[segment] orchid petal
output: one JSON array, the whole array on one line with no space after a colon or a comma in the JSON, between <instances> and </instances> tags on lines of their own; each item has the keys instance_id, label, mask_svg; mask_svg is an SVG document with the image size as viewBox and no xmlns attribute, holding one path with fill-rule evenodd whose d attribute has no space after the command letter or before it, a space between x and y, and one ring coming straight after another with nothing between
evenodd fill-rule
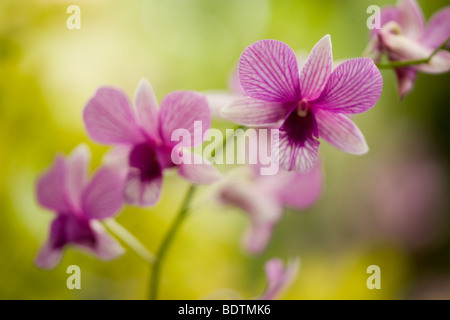
<instances>
[{"instance_id":1,"label":"orchid petal","mask_svg":"<svg viewBox=\"0 0 450 320\"><path fill-rule=\"evenodd\" d=\"M255 125L268 125L276 123L286 117L288 110L285 104L277 102L272 102L257 100L249 97L245 97L235 101L229 105L221 109L222 116L237 123L250 126Z\"/></svg>"},{"instance_id":2,"label":"orchid petal","mask_svg":"<svg viewBox=\"0 0 450 320\"><path fill-rule=\"evenodd\" d=\"M450 36L450 7L448 6L437 12L431 17L423 35L421 39L421 43L433 49L437 48L445 42ZM449 42L446 47L449 48L450 44Z\"/></svg>"},{"instance_id":3,"label":"orchid petal","mask_svg":"<svg viewBox=\"0 0 450 320\"><path fill-rule=\"evenodd\" d=\"M88 181L88 172L91 155L89 147L85 144L81 144L74 150L66 160L67 168L67 181L66 181L68 193L71 202L76 209L81 209L81 195L85 186Z\"/></svg>"},{"instance_id":4,"label":"orchid petal","mask_svg":"<svg viewBox=\"0 0 450 320\"><path fill-rule=\"evenodd\" d=\"M417 0L399 0L397 6L399 10L399 18L403 33L410 38L417 39L421 37L424 31L424 17L421 9L416 1Z\"/></svg>"},{"instance_id":5,"label":"orchid petal","mask_svg":"<svg viewBox=\"0 0 450 320\"><path fill-rule=\"evenodd\" d=\"M380 14L380 26L381 28L391 21L393 21L400 25L399 15L400 17L399 8L396 6L386 6L381 9ZM371 36L376 35L374 34L379 34L380 30L381 29L375 28L371 30Z\"/></svg>"},{"instance_id":6,"label":"orchid petal","mask_svg":"<svg viewBox=\"0 0 450 320\"><path fill-rule=\"evenodd\" d=\"M414 40L402 35L394 35L389 33L383 34L383 42L387 49L392 60L415 60L426 59L432 54L433 50ZM450 53L442 50L433 56L429 62L415 65L414 68L421 71L429 73L442 73L450 70Z\"/></svg>"},{"instance_id":7,"label":"orchid petal","mask_svg":"<svg viewBox=\"0 0 450 320\"><path fill-rule=\"evenodd\" d=\"M90 224L95 237L95 246L91 248L91 251L99 258L106 261L114 259L118 257L123 254L125 250L116 239L109 234L99 221L92 220Z\"/></svg>"},{"instance_id":8,"label":"orchid petal","mask_svg":"<svg viewBox=\"0 0 450 320\"><path fill-rule=\"evenodd\" d=\"M217 169L206 159L205 159L200 155L193 153L187 155L194 160L190 163L182 163L178 166L179 170L179 174L184 178L195 184L211 184L218 181L221 177L221 175Z\"/></svg>"},{"instance_id":9,"label":"orchid petal","mask_svg":"<svg viewBox=\"0 0 450 320\"><path fill-rule=\"evenodd\" d=\"M240 94L231 93L230 91L222 90L210 90L201 92L205 95L213 117L217 117L221 116L220 109L230 104L236 100L242 97Z\"/></svg>"},{"instance_id":10,"label":"orchid petal","mask_svg":"<svg viewBox=\"0 0 450 320\"><path fill-rule=\"evenodd\" d=\"M124 182L121 174L109 168L100 168L83 191L82 198L83 211L88 218L93 219L104 219L112 216L117 213L123 203L123 194Z\"/></svg>"},{"instance_id":11,"label":"orchid petal","mask_svg":"<svg viewBox=\"0 0 450 320\"><path fill-rule=\"evenodd\" d=\"M382 77L378 69L371 58L359 58L346 61L337 66L331 75L325 88L321 96L316 100L315 104L318 108L337 113L361 113L371 108L377 101L380 97L383 83Z\"/></svg>"},{"instance_id":12,"label":"orchid petal","mask_svg":"<svg viewBox=\"0 0 450 320\"><path fill-rule=\"evenodd\" d=\"M63 248L68 242L66 232L67 228L66 227L68 219L70 219L68 215L60 215L51 222L48 240L46 242L42 247L39 252L35 260L35 264L40 268L46 269L50 269L56 266L59 262L62 256L63 252Z\"/></svg>"},{"instance_id":13,"label":"orchid petal","mask_svg":"<svg viewBox=\"0 0 450 320\"><path fill-rule=\"evenodd\" d=\"M94 97L89 100L84 110L83 116L86 128L91 138L99 143L110 144L116 143L133 144L143 140L144 138L140 128L136 120L129 100L125 94L119 89L108 87L103 87L98 89Z\"/></svg>"},{"instance_id":14,"label":"orchid petal","mask_svg":"<svg viewBox=\"0 0 450 320\"><path fill-rule=\"evenodd\" d=\"M321 137L335 147L345 152L353 154L364 154L368 152L368 147L363 135L357 126L347 117L345 115L333 113L322 110L317 110L316 115L316 120L318 124L320 138Z\"/></svg>"},{"instance_id":15,"label":"orchid petal","mask_svg":"<svg viewBox=\"0 0 450 320\"><path fill-rule=\"evenodd\" d=\"M37 200L41 206L59 213L71 211L71 206L66 193L66 184L67 166L63 156L59 154L55 159L51 168L44 174L40 178L37 183Z\"/></svg>"},{"instance_id":16,"label":"orchid petal","mask_svg":"<svg viewBox=\"0 0 450 320\"><path fill-rule=\"evenodd\" d=\"M63 253L63 249L61 248L53 248L50 243L49 244L48 242L43 245L35 259L34 262L37 267L43 269L51 269L55 267L60 261Z\"/></svg>"},{"instance_id":17,"label":"orchid petal","mask_svg":"<svg viewBox=\"0 0 450 320\"><path fill-rule=\"evenodd\" d=\"M146 79L141 79L135 94L135 105L137 113L137 117L139 122L142 127L155 141L159 141L159 114L158 103L155 94L151 85Z\"/></svg>"},{"instance_id":18,"label":"orchid petal","mask_svg":"<svg viewBox=\"0 0 450 320\"><path fill-rule=\"evenodd\" d=\"M204 134L210 127L211 119L211 113L205 96L193 91L177 91L169 94L165 97L161 103L160 116L161 135L164 142L168 145L173 145L177 143L171 139L172 133L178 129L185 129L190 135L190 140L179 144L180 147L194 147L202 143Z\"/></svg>"},{"instance_id":19,"label":"orchid petal","mask_svg":"<svg viewBox=\"0 0 450 320\"><path fill-rule=\"evenodd\" d=\"M290 171L294 170L301 173L309 172L315 165L318 159L318 149L320 142L311 136L307 137L302 143L297 143L291 139L286 131L280 129L278 143L274 142L272 146L272 159L277 163L285 170Z\"/></svg>"},{"instance_id":20,"label":"orchid petal","mask_svg":"<svg viewBox=\"0 0 450 320\"><path fill-rule=\"evenodd\" d=\"M399 94L400 98L402 98L413 89L415 81L417 75L417 71L413 68L409 67L406 67L402 68L396 68L394 69L397 77L398 89Z\"/></svg>"},{"instance_id":21,"label":"orchid petal","mask_svg":"<svg viewBox=\"0 0 450 320\"><path fill-rule=\"evenodd\" d=\"M279 259L274 258L268 261L265 266L266 267L267 287L264 293L260 298L262 300L273 300L277 295L281 294L284 289L291 283L298 272L300 262L298 258L296 258L288 262L286 266L283 266L283 262Z\"/></svg>"},{"instance_id":22,"label":"orchid petal","mask_svg":"<svg viewBox=\"0 0 450 320\"><path fill-rule=\"evenodd\" d=\"M282 42L274 40L260 40L246 48L242 54L239 63L239 77L241 85L247 95L255 99L273 102L281 102L296 101L299 96L299 81L298 68L295 53L289 46Z\"/></svg>"},{"instance_id":23,"label":"orchid petal","mask_svg":"<svg viewBox=\"0 0 450 320\"><path fill-rule=\"evenodd\" d=\"M262 252L267 246L270 240L274 228L274 224L270 223L263 223L259 224L253 223L246 231L243 238L243 245L246 250L252 254L258 254ZM276 209L280 210L279 208Z\"/></svg>"},{"instance_id":24,"label":"orchid petal","mask_svg":"<svg viewBox=\"0 0 450 320\"><path fill-rule=\"evenodd\" d=\"M127 202L133 205L145 207L155 205L158 201L160 199L162 187L162 172L161 175L150 180L142 180L141 178L140 171L134 168L131 168L126 181L125 190L125 198Z\"/></svg>"},{"instance_id":25,"label":"orchid petal","mask_svg":"<svg viewBox=\"0 0 450 320\"><path fill-rule=\"evenodd\" d=\"M316 99L321 94L327 83L332 71L333 65L332 48L330 36L326 35L314 46L301 72L300 79L300 86L302 97L310 101Z\"/></svg>"}]
</instances>

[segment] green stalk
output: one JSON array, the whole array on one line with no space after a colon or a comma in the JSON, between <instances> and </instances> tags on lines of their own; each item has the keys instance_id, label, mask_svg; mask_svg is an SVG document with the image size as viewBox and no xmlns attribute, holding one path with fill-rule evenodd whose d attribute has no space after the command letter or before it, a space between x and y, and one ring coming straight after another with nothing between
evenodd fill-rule
<instances>
[{"instance_id":1,"label":"green stalk","mask_svg":"<svg viewBox=\"0 0 450 320\"><path fill-rule=\"evenodd\" d=\"M190 203L196 190L197 186L195 185L190 185L190 186L180 208L174 220L161 244L159 249L157 253L157 257L152 269L150 281L150 291L149 295L151 300L156 300L158 296L158 292L161 270L162 264L167 253L176 235L182 224L188 215ZM221 147L219 151L224 149L229 139L234 138L234 134L229 137L224 137ZM214 148L211 158L213 158L216 154L215 150ZM240 128L246 128L243 126L239 126L234 129L236 130Z\"/></svg>"}]
</instances>

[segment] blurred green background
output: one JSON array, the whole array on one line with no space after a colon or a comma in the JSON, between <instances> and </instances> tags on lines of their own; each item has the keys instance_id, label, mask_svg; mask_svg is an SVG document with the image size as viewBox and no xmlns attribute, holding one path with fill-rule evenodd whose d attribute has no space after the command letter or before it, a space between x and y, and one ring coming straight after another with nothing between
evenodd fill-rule
<instances>
[{"instance_id":1,"label":"blurred green background","mask_svg":"<svg viewBox=\"0 0 450 320\"><path fill-rule=\"evenodd\" d=\"M295 50L309 52L315 43L326 34L331 35L335 60L361 56L367 42L366 9L371 4L384 5L390 1L199 0L101 1L2 0L0 4L0 208L0 299L146 299L151 268L130 251L115 261L104 262L71 248L67 250L59 266L51 271L38 270L33 264L34 257L45 240L53 214L39 207L35 198L35 180L51 163L56 152L68 153L81 142L87 143L93 151L92 170L99 165L108 148L90 141L84 129L81 114L85 103L102 84L119 86L132 96L141 76L151 81L159 100L172 90L194 90L227 89L229 77L245 47L258 40L270 38L284 41ZM450 299L450 223L449 218L450 96L448 89L450 74L434 75L419 74L414 91L402 101L398 99L393 71L383 69L384 87L380 100L372 110L354 118L369 143L370 153L360 157L344 154L323 142L320 150L325 176L324 192L315 206L302 212L288 211L276 228L267 250L255 257L241 250L241 236L250 221L239 211L208 203L192 214L184 224L163 266L160 294L161 299L203 299L225 288L235 291L245 300L258 296L265 287L264 262L273 257L300 256L301 268L293 283L279 299ZM152 251L156 251L189 185L176 175L167 175L160 204L150 209L125 208L116 219ZM67 6L77 4L81 10L81 30L69 30L66 26ZM66 268L73 263L81 267L81 290L68 290ZM381 267L381 290L368 290L366 267L374 264ZM449 1L419 1L427 19ZM224 128L233 124L216 119L212 126Z\"/></svg>"}]
</instances>

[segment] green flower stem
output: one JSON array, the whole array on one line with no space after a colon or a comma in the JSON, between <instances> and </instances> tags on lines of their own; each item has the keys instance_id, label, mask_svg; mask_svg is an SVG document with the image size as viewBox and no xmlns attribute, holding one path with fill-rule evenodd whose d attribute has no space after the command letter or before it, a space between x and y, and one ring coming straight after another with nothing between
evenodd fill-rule
<instances>
[{"instance_id":1,"label":"green flower stem","mask_svg":"<svg viewBox=\"0 0 450 320\"><path fill-rule=\"evenodd\" d=\"M190 204L197 187L196 185L190 185L185 197L179 210L174 220L161 244L159 249L157 253L157 258L153 266L152 273L151 271L150 296L150 300L156 300L158 295L158 290L161 271L162 264L167 253L176 235L182 224L188 215L190 208ZM221 146L218 151L224 150L228 140L234 138L234 134L229 137L225 137L223 141ZM215 150L214 148L211 158L213 158L216 154ZM243 126L239 126L234 130L246 128Z\"/></svg>"},{"instance_id":2,"label":"green flower stem","mask_svg":"<svg viewBox=\"0 0 450 320\"><path fill-rule=\"evenodd\" d=\"M111 218L112 219L106 219L102 221L105 226L117 237L130 249L140 257L144 261L149 264L154 264L157 258L150 252L146 248L139 240L134 237L131 233L115 220Z\"/></svg>"},{"instance_id":3,"label":"green flower stem","mask_svg":"<svg viewBox=\"0 0 450 320\"><path fill-rule=\"evenodd\" d=\"M392 61L388 63L376 63L376 66L381 69L397 68L415 65L427 63L429 63L434 56L435 55L441 50L446 50L446 47L450 40L450 38L447 39L447 40L442 43L442 45L437 48L431 53L429 57L422 59L403 61Z\"/></svg>"}]
</instances>

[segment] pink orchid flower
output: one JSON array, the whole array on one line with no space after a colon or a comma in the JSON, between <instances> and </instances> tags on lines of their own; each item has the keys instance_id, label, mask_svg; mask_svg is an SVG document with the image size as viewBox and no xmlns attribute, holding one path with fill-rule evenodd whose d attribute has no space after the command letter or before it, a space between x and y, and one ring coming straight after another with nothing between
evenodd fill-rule
<instances>
[{"instance_id":1,"label":"pink orchid flower","mask_svg":"<svg viewBox=\"0 0 450 320\"><path fill-rule=\"evenodd\" d=\"M248 97L241 98L222 109L223 116L240 124L251 126L273 126L279 129L279 143L273 145L273 159L278 162L283 169L290 171L307 172L314 167L318 159L319 137L345 152L362 155L368 151L368 146L361 132L347 115L364 112L372 107L377 101L382 91L382 76L371 58L352 59L339 64L333 71L333 62L330 35L326 35L315 45L303 67L299 69L294 51L285 43L274 40L261 40L246 48L241 56L239 64L239 76L242 87Z\"/></svg>"},{"instance_id":2,"label":"pink orchid flower","mask_svg":"<svg viewBox=\"0 0 450 320\"><path fill-rule=\"evenodd\" d=\"M268 244L274 228L282 217L284 209L287 207L294 209L305 209L313 205L318 199L322 190L322 174L320 166L316 165L311 171L305 174L280 170L276 175L260 175L259 165L250 165L243 168L250 170L250 176L248 180L244 180L234 179L225 183L218 191L218 199L220 203L235 206L239 208L249 215L251 221L251 225L244 237L244 247L249 253L256 254L262 252Z\"/></svg>"},{"instance_id":3,"label":"pink orchid flower","mask_svg":"<svg viewBox=\"0 0 450 320\"><path fill-rule=\"evenodd\" d=\"M275 258L266 262L265 268L267 280L267 286L264 292L259 299L262 300L273 300L283 292L294 280L299 270L300 262L298 258L292 259L284 267L282 259Z\"/></svg>"},{"instance_id":4,"label":"pink orchid flower","mask_svg":"<svg viewBox=\"0 0 450 320\"><path fill-rule=\"evenodd\" d=\"M144 79L140 82L134 98L136 110L133 110L131 104L126 95L120 89L109 87L102 87L98 89L94 97L89 100L84 111L84 120L86 128L91 138L99 143L116 145L121 153L125 152L128 162L125 190L125 198L128 203L140 206L150 206L156 204L160 197L163 177L163 170L176 167L180 175L190 181L197 184L210 184L219 178L219 172L206 160L195 154L190 155L195 159L190 163L175 164L172 160L172 154L175 148L181 150L175 150L177 155L185 151L180 149L194 147L202 143L205 131L210 127L211 115L206 99L203 95L192 91L178 91L170 93L163 99L159 108L151 85ZM178 129L185 129L191 135L188 141L172 141L172 133Z\"/></svg>"},{"instance_id":5,"label":"pink orchid flower","mask_svg":"<svg viewBox=\"0 0 450 320\"><path fill-rule=\"evenodd\" d=\"M124 250L118 242L106 232L99 220L111 217L117 213L123 204L123 176L115 171L108 168L100 168L89 182L87 175L90 156L90 150L84 145L79 145L67 159L60 154L56 157L52 166L37 182L37 199L40 205L55 212L56 216L51 225L49 238L40 251L35 261L38 267L49 269L57 265L61 258L64 248L69 244L89 251L101 259L108 260L115 258L122 254Z\"/></svg>"},{"instance_id":6,"label":"pink orchid flower","mask_svg":"<svg viewBox=\"0 0 450 320\"><path fill-rule=\"evenodd\" d=\"M399 0L396 6L387 6L381 10L380 20L381 28L372 30L368 51L373 51L375 54L375 60L379 61L381 55L385 52L390 61L405 61L426 59L450 37L450 7L448 6L438 11L431 17L429 23L425 24L424 16L418 4L415 0ZM414 84L418 71L435 74L450 71L450 53L444 50L439 50L428 63L395 68L398 84L399 95L403 97L413 89ZM450 48L450 43L448 43L446 48Z\"/></svg>"}]
</instances>

